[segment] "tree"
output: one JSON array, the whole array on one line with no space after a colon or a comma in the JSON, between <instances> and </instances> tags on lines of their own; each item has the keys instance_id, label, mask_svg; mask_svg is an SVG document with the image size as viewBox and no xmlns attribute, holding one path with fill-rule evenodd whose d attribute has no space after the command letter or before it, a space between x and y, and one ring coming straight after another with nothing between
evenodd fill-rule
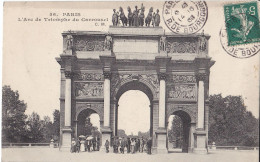
<instances>
[{"instance_id":1,"label":"tree","mask_svg":"<svg viewBox=\"0 0 260 162\"><path fill-rule=\"evenodd\" d=\"M29 117L27 123L28 135L30 142L36 143L38 142L42 142L44 138L43 131L44 133L43 124L40 120L40 116L35 112L33 112Z\"/></svg>"},{"instance_id":2,"label":"tree","mask_svg":"<svg viewBox=\"0 0 260 162\"><path fill-rule=\"evenodd\" d=\"M53 136L54 134L53 139L56 141L58 141L60 136L60 114L59 110L57 110L55 109L53 113Z\"/></svg>"},{"instance_id":3,"label":"tree","mask_svg":"<svg viewBox=\"0 0 260 162\"><path fill-rule=\"evenodd\" d=\"M18 91L14 91L10 88L11 87L6 85L2 87L2 141L5 142L23 142L25 137L26 132L25 129L26 123L25 125L25 120L27 117L24 112L25 112L27 105L23 101L19 99L19 95Z\"/></svg>"},{"instance_id":4,"label":"tree","mask_svg":"<svg viewBox=\"0 0 260 162\"><path fill-rule=\"evenodd\" d=\"M238 145L255 146L259 145L258 131L259 127L259 120L254 117L251 112L247 111L243 100L241 96L228 96L224 98L219 94L210 96L209 101L209 143L214 142L218 145Z\"/></svg>"},{"instance_id":5,"label":"tree","mask_svg":"<svg viewBox=\"0 0 260 162\"><path fill-rule=\"evenodd\" d=\"M183 138L183 126L182 119L179 117L175 115L173 118L172 123L171 129L168 132L169 141L176 142L177 147L181 147L183 139L182 136Z\"/></svg>"},{"instance_id":6,"label":"tree","mask_svg":"<svg viewBox=\"0 0 260 162\"><path fill-rule=\"evenodd\" d=\"M125 130L121 129L118 129L117 134L119 137L127 137L126 132L125 134Z\"/></svg>"},{"instance_id":7,"label":"tree","mask_svg":"<svg viewBox=\"0 0 260 162\"><path fill-rule=\"evenodd\" d=\"M49 141L53 138L54 130L53 123L51 122L50 117L46 116L44 116L44 119L40 121L42 129L43 134L43 138L42 141L39 142L51 142Z\"/></svg>"}]
</instances>

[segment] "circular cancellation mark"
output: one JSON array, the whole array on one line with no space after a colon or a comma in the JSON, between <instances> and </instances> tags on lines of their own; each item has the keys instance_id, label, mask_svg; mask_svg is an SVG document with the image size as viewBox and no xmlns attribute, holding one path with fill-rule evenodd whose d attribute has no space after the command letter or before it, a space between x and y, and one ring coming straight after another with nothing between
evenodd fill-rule
<instances>
[{"instance_id":1,"label":"circular cancellation mark","mask_svg":"<svg viewBox=\"0 0 260 162\"><path fill-rule=\"evenodd\" d=\"M197 32L202 29L206 22L208 17L208 8L206 2L202 1L167 1L164 3L163 10L163 18L166 25L173 33L180 34L192 34Z\"/></svg>"}]
</instances>

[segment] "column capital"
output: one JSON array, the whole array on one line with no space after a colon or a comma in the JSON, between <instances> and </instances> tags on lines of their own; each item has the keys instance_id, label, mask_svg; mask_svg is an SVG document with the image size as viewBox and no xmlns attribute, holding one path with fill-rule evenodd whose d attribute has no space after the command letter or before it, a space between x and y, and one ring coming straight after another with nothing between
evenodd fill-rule
<instances>
[{"instance_id":1,"label":"column capital","mask_svg":"<svg viewBox=\"0 0 260 162\"><path fill-rule=\"evenodd\" d=\"M206 81L208 75L205 73L197 73L196 76L196 80L199 81Z\"/></svg>"},{"instance_id":2,"label":"column capital","mask_svg":"<svg viewBox=\"0 0 260 162\"><path fill-rule=\"evenodd\" d=\"M68 80L70 77L70 80L73 76L74 75L73 72L69 71L65 71L65 76Z\"/></svg>"},{"instance_id":3,"label":"column capital","mask_svg":"<svg viewBox=\"0 0 260 162\"><path fill-rule=\"evenodd\" d=\"M104 71L103 74L105 79L111 79L112 73L113 72L108 71Z\"/></svg>"},{"instance_id":4,"label":"column capital","mask_svg":"<svg viewBox=\"0 0 260 162\"><path fill-rule=\"evenodd\" d=\"M158 79L161 80L166 80L167 78L167 74L162 72L159 72L158 75Z\"/></svg>"}]
</instances>

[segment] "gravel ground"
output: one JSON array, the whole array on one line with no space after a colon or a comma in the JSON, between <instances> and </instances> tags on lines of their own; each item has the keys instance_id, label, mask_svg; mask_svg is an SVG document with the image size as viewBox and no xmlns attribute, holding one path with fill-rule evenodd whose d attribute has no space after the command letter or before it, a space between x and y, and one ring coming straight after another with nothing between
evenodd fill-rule
<instances>
[{"instance_id":1,"label":"gravel ground","mask_svg":"<svg viewBox=\"0 0 260 162\"><path fill-rule=\"evenodd\" d=\"M128 154L120 154L108 153L108 154L101 152L89 152L91 153L85 152L75 153L65 152L61 152L56 148L2 148L2 162L9 162L13 161L18 162L22 161L31 162L63 162L67 161L78 162L82 161L89 162L114 162L118 161L123 162L157 162L169 161L174 162L259 162L259 151L211 151L206 155L201 155L189 153L177 153L161 154L147 155L146 153Z\"/></svg>"}]
</instances>

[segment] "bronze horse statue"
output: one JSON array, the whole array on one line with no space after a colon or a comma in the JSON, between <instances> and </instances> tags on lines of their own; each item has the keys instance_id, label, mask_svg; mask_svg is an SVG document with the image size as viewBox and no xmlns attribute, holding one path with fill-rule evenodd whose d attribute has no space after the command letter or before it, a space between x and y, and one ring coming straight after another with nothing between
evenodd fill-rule
<instances>
[{"instance_id":1,"label":"bronze horse statue","mask_svg":"<svg viewBox=\"0 0 260 162\"><path fill-rule=\"evenodd\" d=\"M146 18L145 17L145 22L146 26L150 26L151 20L152 22L153 14L153 8L152 6L149 10L149 12Z\"/></svg>"},{"instance_id":2,"label":"bronze horse statue","mask_svg":"<svg viewBox=\"0 0 260 162\"><path fill-rule=\"evenodd\" d=\"M120 14L119 16L123 26L127 26L127 17L125 15L122 7L119 8Z\"/></svg>"},{"instance_id":3,"label":"bronze horse statue","mask_svg":"<svg viewBox=\"0 0 260 162\"><path fill-rule=\"evenodd\" d=\"M133 14L130 7L129 6L127 7L128 13L128 22L129 26L133 26Z\"/></svg>"}]
</instances>

